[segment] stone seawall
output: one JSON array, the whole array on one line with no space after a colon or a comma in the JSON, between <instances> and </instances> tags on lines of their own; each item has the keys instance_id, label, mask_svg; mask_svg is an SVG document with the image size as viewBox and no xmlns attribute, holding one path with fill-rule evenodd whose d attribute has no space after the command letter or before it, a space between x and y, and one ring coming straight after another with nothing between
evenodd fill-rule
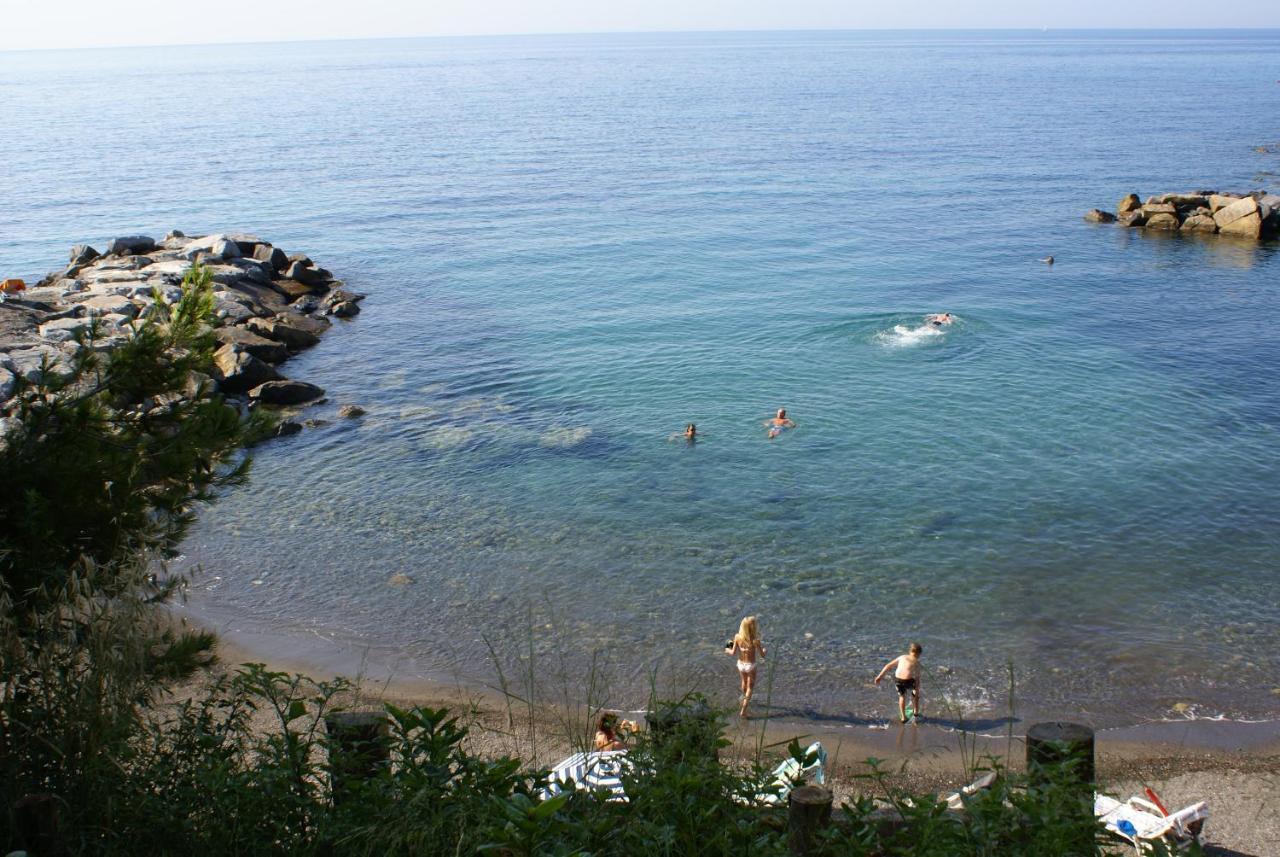
<instances>
[{"instance_id":1,"label":"stone seawall","mask_svg":"<svg viewBox=\"0 0 1280 857\"><path fill-rule=\"evenodd\" d=\"M35 382L43 371L66 371L78 346L77 338L96 318L99 331L93 347L107 350L128 336L133 322L151 312L157 292L171 302L180 295L182 278L198 263L210 270L219 325L214 332L219 344L211 374L223 394L277 407L318 401L325 393L319 386L286 378L277 368L298 352L317 343L334 318L345 319L357 315L363 295L355 294L304 255L289 253L256 236L234 233L189 237L175 230L159 241L145 236L114 238L102 253L87 245L72 246L67 267L46 276L30 288L8 279L0 308L0 410L13 394L18 376Z\"/></svg>"},{"instance_id":2,"label":"stone seawall","mask_svg":"<svg viewBox=\"0 0 1280 857\"><path fill-rule=\"evenodd\" d=\"M1197 191L1188 193L1168 193L1151 197L1144 202L1134 193L1120 200L1116 214L1095 208L1083 216L1087 221L1101 223L1117 222L1124 226L1163 231L1177 231L1189 233L1230 235L1257 240L1273 237L1280 233L1280 196L1262 191L1252 191L1246 194L1210 191Z\"/></svg>"}]
</instances>

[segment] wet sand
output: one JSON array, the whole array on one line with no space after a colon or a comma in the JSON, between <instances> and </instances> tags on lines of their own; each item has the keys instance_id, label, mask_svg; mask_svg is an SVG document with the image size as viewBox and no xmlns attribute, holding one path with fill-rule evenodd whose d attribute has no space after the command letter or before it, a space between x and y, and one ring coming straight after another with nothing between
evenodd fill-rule
<instances>
[{"instance_id":1,"label":"wet sand","mask_svg":"<svg viewBox=\"0 0 1280 857\"><path fill-rule=\"evenodd\" d=\"M1249 724L1209 721L1154 723L1097 733L1097 769L1101 789L1126 798L1149 785L1172 806L1207 800L1212 815L1205 832L1209 855L1280 855L1280 722ZM357 705L415 704L454 709L471 727L471 750L486 755L514 754L532 764L550 765L580 748L589 737L591 712L577 700L547 695L547 701L531 707L502 694L498 688L378 675L350 662L350 652L318 636L314 642L222 629L219 656L223 671L245 662L261 662L273 669L325 678L338 674L358 677ZM857 775L868 772L867 759L876 758L887 775L883 785L917 792L950 791L964 784L975 759L993 756L1013 770L1019 770L1026 751L1020 736L1028 724L1014 721L1011 735L1008 724L979 733L927 722L905 726L868 721L864 724L830 723L795 717L765 718L765 701L758 695L755 719L730 718L731 754L742 759L780 756L790 738L822 741L829 753L830 784L840 802L878 787ZM732 678L726 669L726 699L712 694L714 703L732 705Z\"/></svg>"}]
</instances>

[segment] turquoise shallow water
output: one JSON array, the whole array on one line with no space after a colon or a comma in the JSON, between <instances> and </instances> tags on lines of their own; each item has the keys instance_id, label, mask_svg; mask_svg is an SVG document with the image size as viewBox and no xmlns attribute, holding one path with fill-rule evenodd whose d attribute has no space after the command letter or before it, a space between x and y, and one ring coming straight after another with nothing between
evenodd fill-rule
<instances>
[{"instance_id":1,"label":"turquoise shallow water","mask_svg":"<svg viewBox=\"0 0 1280 857\"><path fill-rule=\"evenodd\" d=\"M971 718L1003 711L1006 662L1015 662L1020 708L1115 723L1189 715L1258 718L1280 713L1280 570L1278 246L1149 236L1082 223L1080 214L1129 192L1274 186L1280 155L1253 150L1280 141L1280 33L1049 33L708 34L394 41L0 55L0 160L8 173L0 223L0 270L34 278L60 261L70 242L125 233L241 227L311 255L369 297L357 322L340 325L289 369L370 413L260 448L253 483L208 511L186 549L203 567L192 606L228 624L341 639L410 675L490 677L484 637L503 647L532 629L539 651L572 675L602 651L622 702L643 696L647 669L729 683L717 651L746 611L758 614L779 666L774 694L782 710L856 721L891 704L864 684L910 637L923 641L933 687ZM759 423L783 405L800 428L770 443ZM943 334L917 333L923 313L947 309L960 320ZM690 420L705 434L695 448L666 440Z\"/></svg>"}]
</instances>

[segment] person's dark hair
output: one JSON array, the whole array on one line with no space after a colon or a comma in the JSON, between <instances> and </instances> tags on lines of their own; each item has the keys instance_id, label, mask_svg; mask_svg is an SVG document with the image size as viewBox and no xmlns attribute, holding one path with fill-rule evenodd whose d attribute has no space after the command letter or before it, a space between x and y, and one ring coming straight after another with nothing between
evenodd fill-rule
<instances>
[{"instance_id":1,"label":"person's dark hair","mask_svg":"<svg viewBox=\"0 0 1280 857\"><path fill-rule=\"evenodd\" d=\"M909 646L909 652L912 654L918 655L922 653L922 646L916 642L912 642Z\"/></svg>"},{"instance_id":2,"label":"person's dark hair","mask_svg":"<svg viewBox=\"0 0 1280 857\"><path fill-rule=\"evenodd\" d=\"M603 733L611 740L615 738L618 716L613 713L605 713L600 716L597 727L597 731Z\"/></svg>"}]
</instances>

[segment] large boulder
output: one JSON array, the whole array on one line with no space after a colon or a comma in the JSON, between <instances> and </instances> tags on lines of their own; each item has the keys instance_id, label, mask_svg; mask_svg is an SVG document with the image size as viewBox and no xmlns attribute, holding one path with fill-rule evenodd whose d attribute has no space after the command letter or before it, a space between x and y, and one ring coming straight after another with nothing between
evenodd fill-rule
<instances>
[{"instance_id":1,"label":"large boulder","mask_svg":"<svg viewBox=\"0 0 1280 857\"><path fill-rule=\"evenodd\" d=\"M269 286L273 279L274 272L268 263L250 258L237 258L229 260L229 265L243 271L247 278L263 285Z\"/></svg>"},{"instance_id":2,"label":"large boulder","mask_svg":"<svg viewBox=\"0 0 1280 857\"><path fill-rule=\"evenodd\" d=\"M191 241L182 248L182 255L189 260L201 260L223 261L243 256L238 245L223 234L215 234Z\"/></svg>"},{"instance_id":3,"label":"large boulder","mask_svg":"<svg viewBox=\"0 0 1280 857\"><path fill-rule=\"evenodd\" d=\"M278 279L274 284L274 288L283 295L291 302L314 294L323 290L316 286L307 285L290 278Z\"/></svg>"},{"instance_id":4,"label":"large boulder","mask_svg":"<svg viewBox=\"0 0 1280 857\"><path fill-rule=\"evenodd\" d=\"M254 235L243 233L229 233L225 237L236 244L239 251L242 256L251 257L256 253L258 247L265 245L269 246L268 243Z\"/></svg>"},{"instance_id":5,"label":"large boulder","mask_svg":"<svg viewBox=\"0 0 1280 857\"><path fill-rule=\"evenodd\" d=\"M46 322L40 325L38 330L41 337L48 341L57 343L70 341L74 339L76 334L87 331L92 321L88 316L79 318L61 318Z\"/></svg>"},{"instance_id":6,"label":"large boulder","mask_svg":"<svg viewBox=\"0 0 1280 857\"><path fill-rule=\"evenodd\" d=\"M1234 203L1240 199L1239 195L1232 193L1218 193L1208 195L1209 207L1214 213Z\"/></svg>"},{"instance_id":7,"label":"large boulder","mask_svg":"<svg viewBox=\"0 0 1280 857\"><path fill-rule=\"evenodd\" d=\"M71 375L70 363L65 354L53 347L42 344L35 347L8 351L6 358L8 367L14 374L23 378L32 383L38 383L46 369L51 377L65 379Z\"/></svg>"},{"instance_id":8,"label":"large boulder","mask_svg":"<svg viewBox=\"0 0 1280 857\"><path fill-rule=\"evenodd\" d=\"M1216 233L1219 229L1214 219L1210 214L1204 213L1193 213L1184 220L1181 227L1181 231L1192 233Z\"/></svg>"},{"instance_id":9,"label":"large boulder","mask_svg":"<svg viewBox=\"0 0 1280 857\"><path fill-rule=\"evenodd\" d=\"M117 295L98 295L84 300L81 305L85 307L91 316L115 314L123 315L131 318L137 315L138 309L136 305L125 296Z\"/></svg>"},{"instance_id":10,"label":"large boulder","mask_svg":"<svg viewBox=\"0 0 1280 857\"><path fill-rule=\"evenodd\" d=\"M321 286L327 279L318 271L300 261L293 261L283 273L284 277L307 286Z\"/></svg>"},{"instance_id":11,"label":"large boulder","mask_svg":"<svg viewBox=\"0 0 1280 857\"><path fill-rule=\"evenodd\" d=\"M277 273L281 273L287 269L290 263L286 254L279 248L266 244L260 244L254 249L253 258L266 263Z\"/></svg>"},{"instance_id":12,"label":"large boulder","mask_svg":"<svg viewBox=\"0 0 1280 857\"><path fill-rule=\"evenodd\" d=\"M312 346L319 342L318 335L275 319L254 318L249 320L245 325L252 331L270 339L283 343L292 348L304 348Z\"/></svg>"},{"instance_id":13,"label":"large boulder","mask_svg":"<svg viewBox=\"0 0 1280 857\"><path fill-rule=\"evenodd\" d=\"M1208 203L1205 196L1199 194L1183 193L1166 193L1153 198L1153 202L1173 204L1178 208L1196 208L1204 206Z\"/></svg>"},{"instance_id":14,"label":"large boulder","mask_svg":"<svg viewBox=\"0 0 1280 857\"><path fill-rule=\"evenodd\" d=\"M1123 213L1118 216L1118 222L1122 225L1128 227L1139 227L1145 224L1147 215L1140 209L1131 210Z\"/></svg>"},{"instance_id":15,"label":"large boulder","mask_svg":"<svg viewBox=\"0 0 1280 857\"><path fill-rule=\"evenodd\" d=\"M329 310L330 314L338 318L352 318L360 312L359 305L355 302L351 301L343 301L332 306Z\"/></svg>"},{"instance_id":16,"label":"large boulder","mask_svg":"<svg viewBox=\"0 0 1280 857\"><path fill-rule=\"evenodd\" d=\"M282 376L270 365L248 353L240 350L233 344L225 344L215 352L212 370L213 376L223 391L231 394L244 393L268 382L282 380Z\"/></svg>"},{"instance_id":17,"label":"large boulder","mask_svg":"<svg viewBox=\"0 0 1280 857\"><path fill-rule=\"evenodd\" d=\"M99 258L100 254L91 246L82 244L78 244L71 247L69 262L73 266L80 266Z\"/></svg>"},{"instance_id":18,"label":"large boulder","mask_svg":"<svg viewBox=\"0 0 1280 857\"><path fill-rule=\"evenodd\" d=\"M1178 209L1172 203L1156 202L1150 200L1142 206L1142 211L1148 215L1148 217L1159 214L1167 214L1176 215Z\"/></svg>"},{"instance_id":19,"label":"large boulder","mask_svg":"<svg viewBox=\"0 0 1280 857\"><path fill-rule=\"evenodd\" d=\"M109 255L133 255L153 252L156 248L156 242L149 236L127 236L112 239L109 243L105 252Z\"/></svg>"},{"instance_id":20,"label":"large boulder","mask_svg":"<svg viewBox=\"0 0 1280 857\"><path fill-rule=\"evenodd\" d=\"M1258 201L1252 197L1243 197L1217 210L1214 214L1214 219L1221 233L1256 238L1260 237L1263 218Z\"/></svg>"},{"instance_id":21,"label":"large boulder","mask_svg":"<svg viewBox=\"0 0 1280 857\"><path fill-rule=\"evenodd\" d=\"M0 367L0 403L12 397L15 390L17 380L15 375L6 368Z\"/></svg>"},{"instance_id":22,"label":"large boulder","mask_svg":"<svg viewBox=\"0 0 1280 857\"><path fill-rule=\"evenodd\" d=\"M284 343L265 338L243 327L233 326L225 326L214 330L215 339L222 345L231 345L267 363L278 363L287 359L289 355L287 347Z\"/></svg>"},{"instance_id":23,"label":"large boulder","mask_svg":"<svg viewBox=\"0 0 1280 857\"><path fill-rule=\"evenodd\" d=\"M279 380L265 383L250 391L249 396L262 404L279 406L300 404L312 401L321 397L325 394L324 390L316 385L305 382L290 380Z\"/></svg>"},{"instance_id":24,"label":"large boulder","mask_svg":"<svg viewBox=\"0 0 1280 857\"><path fill-rule=\"evenodd\" d=\"M1130 193L1119 201L1117 208L1117 214L1123 214L1140 209L1142 204L1140 198L1135 194Z\"/></svg>"},{"instance_id":25,"label":"large boulder","mask_svg":"<svg viewBox=\"0 0 1280 857\"><path fill-rule=\"evenodd\" d=\"M1097 208L1091 210L1084 215L1084 220L1088 222L1097 223L1113 223L1116 219L1115 215ZM337 315L336 311L334 314Z\"/></svg>"},{"instance_id":26,"label":"large boulder","mask_svg":"<svg viewBox=\"0 0 1280 857\"><path fill-rule=\"evenodd\" d=\"M1157 212L1159 213L1149 214L1144 225L1147 229L1164 230L1178 230L1181 225L1176 213Z\"/></svg>"}]
</instances>

